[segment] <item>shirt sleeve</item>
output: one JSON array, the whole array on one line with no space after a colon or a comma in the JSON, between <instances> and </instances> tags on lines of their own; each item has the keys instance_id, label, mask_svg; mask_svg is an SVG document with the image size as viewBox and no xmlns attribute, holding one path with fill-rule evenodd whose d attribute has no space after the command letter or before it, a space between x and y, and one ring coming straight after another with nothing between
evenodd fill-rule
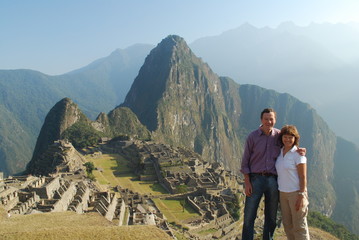
<instances>
[{"instance_id":1,"label":"shirt sleeve","mask_svg":"<svg viewBox=\"0 0 359 240\"><path fill-rule=\"evenodd\" d=\"M302 164L306 164L307 162L307 158L304 156L302 156L298 154L299 155L296 159L295 163L297 164L295 165Z\"/></svg>"},{"instance_id":2,"label":"shirt sleeve","mask_svg":"<svg viewBox=\"0 0 359 240\"><path fill-rule=\"evenodd\" d=\"M248 174L250 173L250 169L249 164L252 148L252 143L253 141L250 134L247 138L244 149L244 151L241 164L241 169L240 171L244 174Z\"/></svg>"}]
</instances>

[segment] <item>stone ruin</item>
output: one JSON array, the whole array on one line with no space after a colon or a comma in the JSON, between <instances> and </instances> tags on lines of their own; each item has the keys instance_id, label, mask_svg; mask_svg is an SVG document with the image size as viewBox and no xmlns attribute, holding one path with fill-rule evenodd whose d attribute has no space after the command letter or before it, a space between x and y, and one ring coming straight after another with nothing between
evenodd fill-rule
<instances>
[{"instance_id":1,"label":"stone ruin","mask_svg":"<svg viewBox=\"0 0 359 240\"><path fill-rule=\"evenodd\" d=\"M52 174L57 174L64 173L73 172L77 170L83 170L86 168L82 165L86 162L85 161L84 157L77 151L69 141L65 140L57 140L51 145L39 156L35 159L31 160L27 168L27 172L33 175L41 175L46 176Z\"/></svg>"},{"instance_id":2,"label":"stone ruin","mask_svg":"<svg viewBox=\"0 0 359 240\"><path fill-rule=\"evenodd\" d=\"M203 161L199 155L191 151L180 148L174 148L164 144L157 144L153 142L133 141L132 144L117 144L117 146L130 146L136 149L143 168L140 174L140 180L154 179L158 180L161 185L169 192L173 194L177 193L177 185L186 185L189 191L194 191L203 188L208 190L219 191L226 188L231 188L238 192L242 192L243 188L243 180L229 171L225 171L221 163L210 163Z\"/></svg>"},{"instance_id":3,"label":"stone ruin","mask_svg":"<svg viewBox=\"0 0 359 240\"><path fill-rule=\"evenodd\" d=\"M10 215L17 214L30 214L42 212L57 212L72 211L80 214L84 214L90 212L97 212L108 220L114 222L118 225L155 225L167 232L170 236L174 237L163 215L148 196L143 196L126 189L117 188L121 196L120 198L114 192L106 191L101 191L90 181L82 177L75 178L70 174L64 174L53 177L38 177L30 175L26 176L14 176L0 180L0 207L4 208Z\"/></svg>"},{"instance_id":4,"label":"stone ruin","mask_svg":"<svg viewBox=\"0 0 359 240\"><path fill-rule=\"evenodd\" d=\"M189 229L186 235L192 239L210 239L214 238L227 239L233 239L238 233L239 227L227 210L226 203L233 201L234 194L242 192L243 185L241 180L230 172L225 170L221 164L204 162L198 154L179 148L174 148L167 145L140 141L126 141L110 142L95 151L125 154L128 147L136 150L137 158L143 168L136 170L141 180L158 181L170 194L162 196L167 199L184 199L201 216L195 220L188 222ZM0 181L0 206L14 214L29 214L39 212L50 212L73 211L77 213L97 212L110 221L114 222L118 225L137 225L142 224L155 225L167 232L170 236L174 236L165 218L149 196L139 194L117 186L116 192L102 191L91 181L85 178L83 169L71 163L79 164L84 162L82 160L73 162L67 154L56 154L63 160L54 173L48 176L29 176L10 177ZM67 142L55 142L56 147L64 152L69 154L71 147ZM186 193L179 193L177 186L186 185ZM207 235L199 234L199 230L207 230L213 232ZM73 168L67 167L65 163L70 163Z\"/></svg>"},{"instance_id":5,"label":"stone ruin","mask_svg":"<svg viewBox=\"0 0 359 240\"><path fill-rule=\"evenodd\" d=\"M77 182L68 180L59 176L55 177L37 177L29 175L27 176L15 176L4 179L0 188L0 204L5 210L9 211L13 214L30 214L34 212L58 212L70 210L81 214L87 210L90 191L86 180Z\"/></svg>"},{"instance_id":6,"label":"stone ruin","mask_svg":"<svg viewBox=\"0 0 359 240\"><path fill-rule=\"evenodd\" d=\"M161 212L157 207L151 198L147 195L143 195L134 192L128 189L123 189L119 186L117 186L117 190L120 194L129 212L127 219L124 219L124 225L155 225L165 231L169 235L173 237L174 236L164 216Z\"/></svg>"},{"instance_id":7,"label":"stone ruin","mask_svg":"<svg viewBox=\"0 0 359 240\"><path fill-rule=\"evenodd\" d=\"M138 158L141 162L143 168L140 174L140 179L155 179L171 194L163 198L170 199L183 199L202 217L189 223L190 229L186 234L192 239L210 239L214 238L227 239L233 239L238 235L240 230L236 221L232 217L226 207L226 203L235 201L235 194L240 194L240 205L243 206L244 201L243 186L243 182L239 177L224 169L222 165L218 163L209 163L202 160L198 154L179 148L172 148L167 145L148 142L133 141L132 143L121 144L117 143L117 146L125 146L135 148L139 154ZM204 230L209 229L215 232L207 235L198 234L198 230ZM186 187L186 193L178 193L178 186L182 185Z\"/></svg>"}]
</instances>

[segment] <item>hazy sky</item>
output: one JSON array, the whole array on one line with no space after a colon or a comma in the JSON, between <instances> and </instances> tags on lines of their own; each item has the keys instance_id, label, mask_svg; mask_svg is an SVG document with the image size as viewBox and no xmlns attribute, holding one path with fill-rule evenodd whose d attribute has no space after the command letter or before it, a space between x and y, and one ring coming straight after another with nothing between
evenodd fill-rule
<instances>
[{"instance_id":1,"label":"hazy sky","mask_svg":"<svg viewBox=\"0 0 359 240\"><path fill-rule=\"evenodd\" d=\"M300 26L305 26L312 22L321 23L325 22L336 23L359 22L359 0L221 0L74 0L0 0L0 69L18 69L23 68L37 70L47 74L61 74L82 67L99 58L107 56L117 48L125 48L136 43L144 43L157 44L169 34L178 34L190 43L199 38L214 35L218 35L225 31L238 27L246 22L258 27L270 26L275 27L282 22L289 20Z\"/></svg>"}]
</instances>

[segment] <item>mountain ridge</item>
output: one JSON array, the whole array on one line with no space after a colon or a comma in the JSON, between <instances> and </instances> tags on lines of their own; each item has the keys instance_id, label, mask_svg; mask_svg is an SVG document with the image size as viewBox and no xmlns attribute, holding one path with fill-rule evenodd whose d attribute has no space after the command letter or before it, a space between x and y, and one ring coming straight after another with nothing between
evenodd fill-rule
<instances>
[{"instance_id":1,"label":"mountain ridge","mask_svg":"<svg viewBox=\"0 0 359 240\"><path fill-rule=\"evenodd\" d=\"M87 69L69 74L50 76L34 70L0 70L0 109L2 120L11 119L5 122L1 120L0 127L0 171L4 172L5 176L15 174L26 169L26 165L31 159L32 153L35 147L36 141L47 113L57 102L66 97L70 98L79 105L83 112L91 119L95 119L100 111L109 111L122 102L132 82L150 49L151 45L144 45L139 49L124 49L121 51L117 51L113 57L117 57L120 52L128 56L122 59L129 59L129 64L123 61L123 66L116 67L111 61L118 62L115 58L107 58L101 62L106 62L103 66L97 65L97 69ZM15 125L22 130L18 131L10 131L7 129L14 129ZM132 51L136 53L136 58L131 55ZM105 73L110 70L110 73Z\"/></svg>"},{"instance_id":2,"label":"mountain ridge","mask_svg":"<svg viewBox=\"0 0 359 240\"><path fill-rule=\"evenodd\" d=\"M222 76L228 76L241 84L252 84L275 90L279 92L287 92L301 100L310 103L323 116L334 131L339 135L359 145L359 139L349 126L356 124L354 119L359 118L359 110L351 108L349 102L354 101L359 101L358 95L351 90L359 88L357 80L359 75L358 68L358 60L341 56L349 53L358 56L352 49L359 49L358 41L350 41L359 38L359 33L358 29L347 24L338 25L334 24L312 24L307 27L294 26L285 28L285 24L276 28L257 28L249 24L246 24L218 35L198 39L190 44L191 49L200 57L210 65L215 72ZM345 123L339 116L349 116ZM345 26L347 30L340 30Z\"/></svg>"},{"instance_id":3,"label":"mountain ridge","mask_svg":"<svg viewBox=\"0 0 359 240\"><path fill-rule=\"evenodd\" d=\"M128 108L118 107L113 110L108 114L100 113L96 120L92 121L85 116L79 108L78 105L68 98L64 98L54 105L47 115L44 123L42 127L31 159L26 168L25 174L44 175L50 175L59 169L53 164L63 164L67 161L67 167L71 169L71 165L77 166L81 166L80 161L76 159L70 163L67 160L66 154L70 151L74 152L73 156L78 156L77 151L74 150L73 146L79 151L85 148L98 144L102 137L113 138L120 137L144 139L148 140L152 138L149 132L138 120L136 116ZM57 154L57 150L63 148L68 149L62 154Z\"/></svg>"}]
</instances>

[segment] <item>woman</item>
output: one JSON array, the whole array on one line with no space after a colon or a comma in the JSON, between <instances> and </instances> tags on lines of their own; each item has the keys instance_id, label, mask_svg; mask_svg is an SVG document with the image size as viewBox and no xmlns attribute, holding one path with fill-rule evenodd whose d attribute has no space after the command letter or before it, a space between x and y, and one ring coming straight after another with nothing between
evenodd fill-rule
<instances>
[{"instance_id":1,"label":"woman","mask_svg":"<svg viewBox=\"0 0 359 240\"><path fill-rule=\"evenodd\" d=\"M280 194L280 204L284 229L289 240L306 240L310 239L307 222L308 206L307 184L306 165L307 160L305 156L301 156L297 152L300 136L295 126L289 125L285 125L281 130L279 137L283 145L281 152L276 161L276 168L278 175L278 183Z\"/></svg>"}]
</instances>

